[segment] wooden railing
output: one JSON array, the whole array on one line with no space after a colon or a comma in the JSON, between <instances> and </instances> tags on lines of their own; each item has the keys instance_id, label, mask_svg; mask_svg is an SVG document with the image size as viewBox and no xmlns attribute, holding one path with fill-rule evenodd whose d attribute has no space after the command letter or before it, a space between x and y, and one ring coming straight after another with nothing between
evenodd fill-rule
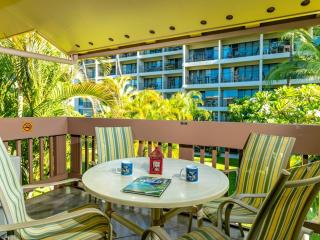
<instances>
[{"instance_id":1,"label":"wooden railing","mask_svg":"<svg viewBox=\"0 0 320 240\"><path fill-rule=\"evenodd\" d=\"M320 155L320 144L318 140L320 135L320 126L310 125L255 124L218 122L169 121L131 120L89 118L5 118L0 120L0 136L8 147L10 147L12 154L27 157L29 181L52 181L70 176L80 176L82 172L82 159L85 163L84 168L88 166L91 161L95 161L95 127L131 126L133 131L134 139L139 142L137 153L138 157L146 153L145 148L149 153L152 149L152 144L167 145L167 157L172 157L173 144L178 146L178 157L182 159L194 160L194 147L198 146L200 162L204 162L206 150L210 149L212 166L216 168L217 158L217 149L221 148L223 152L225 169L230 168L229 158L231 149L239 150L240 154L250 133L253 132L296 137L296 142L293 153L302 155L305 164L308 160L308 156ZM39 166L40 178L36 179L33 175L34 151L37 151ZM49 165L49 176L45 177L44 168L44 161ZM67 169L67 163L70 159L71 164L69 173ZM28 147L22 149L23 141Z\"/></svg>"},{"instance_id":2,"label":"wooden railing","mask_svg":"<svg viewBox=\"0 0 320 240\"><path fill-rule=\"evenodd\" d=\"M312 125L251 124L244 123L214 122L171 121L130 120L87 118L18 118L14 119L0 119L0 136L4 141L13 155L24 156L24 162L28 163L26 167L29 182L48 182L66 179L70 177L81 177L82 172L88 168L91 161L96 161L95 127L131 126L134 138L137 142L137 156L143 156L150 152L154 145L166 146L166 157L173 157L173 147L177 146L178 158L191 160L195 159L195 146L199 149L198 153L200 162L204 164L206 153L210 150L211 163L212 167L216 167L218 158L218 148L223 159L224 170L228 170L230 166L230 151L234 149L238 150L240 156L250 132L296 137L296 142L293 153L302 156L303 164L307 163L310 156L320 156L320 126ZM319 225L311 226L315 229L320 230ZM34 172L40 173L35 176Z\"/></svg>"}]
</instances>

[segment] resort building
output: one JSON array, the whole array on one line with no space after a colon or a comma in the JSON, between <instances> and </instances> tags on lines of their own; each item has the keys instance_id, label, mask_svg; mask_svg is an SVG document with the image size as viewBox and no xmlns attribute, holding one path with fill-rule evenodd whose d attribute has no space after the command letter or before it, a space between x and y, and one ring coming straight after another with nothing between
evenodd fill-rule
<instances>
[{"instance_id":1,"label":"resort building","mask_svg":"<svg viewBox=\"0 0 320 240\"><path fill-rule=\"evenodd\" d=\"M112 69L110 73L111 77L122 75L131 76L130 84L138 90L150 89L154 89L160 92L168 98L173 94L180 91L185 91L196 90L201 92L204 104L204 108L212 112L213 120L218 121L228 121L228 105L238 98L249 97L265 87L272 88L286 84L287 80L279 81L268 81L266 78L270 71L278 64L283 61L288 60L291 54L295 50L291 46L290 41L281 39L281 33L264 34L224 39L213 41L194 43L189 45L177 46L120 54L111 56L110 61L112 65ZM99 62L94 60L86 60L85 65L87 77L98 82L105 77ZM91 102L80 99L75 99L75 108L81 113L88 116L92 115L92 107ZM292 84L301 84L309 82L311 80L300 79L291 81Z\"/></svg>"}]
</instances>

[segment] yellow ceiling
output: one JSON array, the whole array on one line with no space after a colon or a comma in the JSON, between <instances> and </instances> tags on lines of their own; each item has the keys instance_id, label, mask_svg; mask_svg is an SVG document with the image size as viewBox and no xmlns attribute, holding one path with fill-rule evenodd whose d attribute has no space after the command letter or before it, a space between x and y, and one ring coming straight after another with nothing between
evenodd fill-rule
<instances>
[{"instance_id":1,"label":"yellow ceiling","mask_svg":"<svg viewBox=\"0 0 320 240\"><path fill-rule=\"evenodd\" d=\"M121 46L129 45L180 36L190 35L208 31L246 25L257 26L258 23L320 13L320 0L311 0L307 6L301 6L301 0L0 0L0 37L5 37L32 30L38 31L42 36L50 41L66 53L82 53ZM270 7L274 7L275 11L271 14L265 10ZM227 20L226 15L233 15L233 20ZM206 20L206 25L200 24L201 20ZM169 26L174 26L176 30L170 30ZM150 34L149 30L155 30L154 34ZM131 38L125 38L126 33ZM107 40L112 37L114 41ZM77 43L81 48L75 46Z\"/></svg>"}]
</instances>

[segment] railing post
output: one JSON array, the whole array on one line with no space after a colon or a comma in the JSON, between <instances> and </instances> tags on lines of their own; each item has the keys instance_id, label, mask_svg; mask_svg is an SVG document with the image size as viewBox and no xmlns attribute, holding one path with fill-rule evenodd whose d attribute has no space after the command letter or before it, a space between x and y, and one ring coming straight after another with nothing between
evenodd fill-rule
<instances>
[{"instance_id":1,"label":"railing post","mask_svg":"<svg viewBox=\"0 0 320 240\"><path fill-rule=\"evenodd\" d=\"M81 140L81 136L77 135L71 135L71 177L81 177L82 171L82 151Z\"/></svg>"},{"instance_id":2,"label":"railing post","mask_svg":"<svg viewBox=\"0 0 320 240\"><path fill-rule=\"evenodd\" d=\"M189 160L193 161L194 159L194 152L193 145L188 145L180 144L179 147L179 158L182 159Z\"/></svg>"},{"instance_id":3,"label":"railing post","mask_svg":"<svg viewBox=\"0 0 320 240\"><path fill-rule=\"evenodd\" d=\"M54 174L55 176L59 176L66 175L67 178L66 163L66 135L62 135L60 136L54 136L53 139L54 150L53 154L54 162Z\"/></svg>"}]
</instances>

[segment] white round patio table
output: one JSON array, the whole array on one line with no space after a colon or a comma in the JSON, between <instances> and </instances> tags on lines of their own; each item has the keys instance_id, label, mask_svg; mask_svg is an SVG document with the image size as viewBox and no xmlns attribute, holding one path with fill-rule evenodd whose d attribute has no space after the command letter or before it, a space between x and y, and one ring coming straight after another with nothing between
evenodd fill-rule
<instances>
[{"instance_id":1,"label":"white round patio table","mask_svg":"<svg viewBox=\"0 0 320 240\"><path fill-rule=\"evenodd\" d=\"M123 159L111 161L94 166L84 173L82 180L86 190L94 196L107 202L112 203L130 206L146 208L150 208L154 210L167 209L178 209L203 204L223 196L227 191L229 187L229 183L228 179L223 172L206 165L185 160L165 158L163 162L163 175L149 175L149 158L141 158L129 158L124 160L131 160L133 164L133 174L130 176L124 176L116 173L115 169L121 167L121 162ZM172 179L171 183L163 193L161 197L154 197L122 192L122 189L137 178L142 176L159 176ZM188 182L180 177L180 170L191 164L198 166L199 181L194 183ZM111 217L116 218L123 224L130 228L133 223L128 224L117 215ZM141 229L134 229L139 226L135 226L132 230L141 235ZM153 220L158 217L152 216Z\"/></svg>"}]
</instances>

